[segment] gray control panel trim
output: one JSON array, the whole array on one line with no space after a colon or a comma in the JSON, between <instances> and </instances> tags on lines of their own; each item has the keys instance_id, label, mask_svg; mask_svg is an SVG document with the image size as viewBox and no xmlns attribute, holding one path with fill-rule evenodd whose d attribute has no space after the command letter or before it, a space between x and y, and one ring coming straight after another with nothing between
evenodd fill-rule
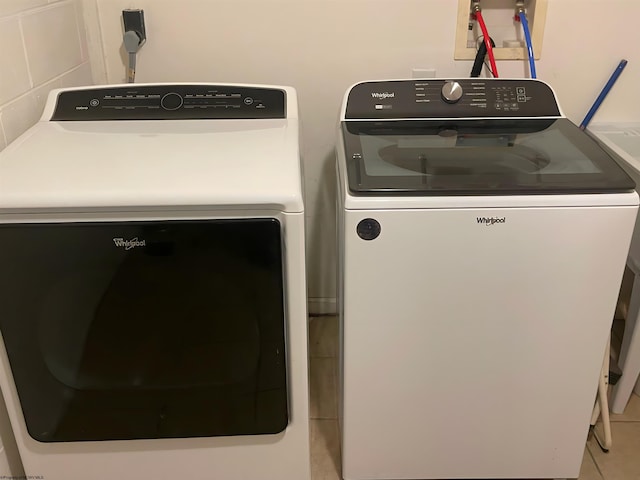
<instances>
[{"instance_id":1,"label":"gray control panel trim","mask_svg":"<svg viewBox=\"0 0 640 480\"><path fill-rule=\"evenodd\" d=\"M286 118L286 93L283 89L207 84L188 84L136 85L104 87L62 91L58 96L54 112L51 120L56 121L152 120L189 119L247 119Z\"/></svg>"},{"instance_id":2,"label":"gray control panel trim","mask_svg":"<svg viewBox=\"0 0 640 480\"><path fill-rule=\"evenodd\" d=\"M492 117L513 118L520 117L560 117L561 113L554 94L550 87L543 82L529 79L522 80L465 78L466 79L446 79L403 80L366 82L355 85L348 94L345 119L401 119L424 118L469 118Z\"/></svg>"}]
</instances>

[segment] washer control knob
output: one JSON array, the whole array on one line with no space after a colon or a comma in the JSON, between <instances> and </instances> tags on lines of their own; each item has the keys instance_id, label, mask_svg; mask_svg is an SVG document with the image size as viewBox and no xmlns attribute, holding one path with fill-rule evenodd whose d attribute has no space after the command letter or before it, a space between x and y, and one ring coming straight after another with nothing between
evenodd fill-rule
<instances>
[{"instance_id":1,"label":"washer control knob","mask_svg":"<svg viewBox=\"0 0 640 480\"><path fill-rule=\"evenodd\" d=\"M463 94L463 90L461 86L458 82L454 81L446 81L443 86L441 92L442 99L447 103L453 104L459 101Z\"/></svg>"},{"instance_id":2,"label":"washer control knob","mask_svg":"<svg viewBox=\"0 0 640 480\"><path fill-rule=\"evenodd\" d=\"M161 105L163 109L171 111L172 110L176 110L180 108L183 104L183 99L179 93L171 92L164 95L161 100Z\"/></svg>"},{"instance_id":3,"label":"washer control knob","mask_svg":"<svg viewBox=\"0 0 640 480\"><path fill-rule=\"evenodd\" d=\"M366 218L358 223L356 230L359 237L364 240L373 240L379 236L381 232L381 226L379 222L374 219L370 218Z\"/></svg>"}]
</instances>

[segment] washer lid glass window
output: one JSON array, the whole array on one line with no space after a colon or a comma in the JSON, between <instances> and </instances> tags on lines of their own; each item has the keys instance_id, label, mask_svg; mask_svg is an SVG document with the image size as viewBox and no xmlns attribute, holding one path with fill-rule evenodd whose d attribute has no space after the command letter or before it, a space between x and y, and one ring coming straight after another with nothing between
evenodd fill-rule
<instances>
[{"instance_id":1,"label":"washer lid glass window","mask_svg":"<svg viewBox=\"0 0 640 480\"><path fill-rule=\"evenodd\" d=\"M591 193L607 193L633 190L634 183L609 155L591 138L566 119L496 120L473 120L384 121L344 122L343 129L347 159L349 188L355 195L441 195Z\"/></svg>"}]
</instances>

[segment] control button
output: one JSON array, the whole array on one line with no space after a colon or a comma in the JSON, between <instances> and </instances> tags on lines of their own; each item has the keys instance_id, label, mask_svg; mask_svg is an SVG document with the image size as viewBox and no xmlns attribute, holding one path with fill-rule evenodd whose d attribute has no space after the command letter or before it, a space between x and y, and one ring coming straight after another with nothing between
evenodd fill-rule
<instances>
[{"instance_id":1,"label":"control button","mask_svg":"<svg viewBox=\"0 0 640 480\"><path fill-rule=\"evenodd\" d=\"M525 95L525 87L516 87L516 94L519 95Z\"/></svg>"},{"instance_id":2,"label":"control button","mask_svg":"<svg viewBox=\"0 0 640 480\"><path fill-rule=\"evenodd\" d=\"M362 154L360 153L355 153L352 155L352 159L357 160L363 159L362 158Z\"/></svg>"},{"instance_id":3,"label":"control button","mask_svg":"<svg viewBox=\"0 0 640 480\"><path fill-rule=\"evenodd\" d=\"M449 81L444 83L441 92L442 99L447 103L453 104L459 101L463 94L462 86L457 82L453 81Z\"/></svg>"},{"instance_id":4,"label":"control button","mask_svg":"<svg viewBox=\"0 0 640 480\"><path fill-rule=\"evenodd\" d=\"M373 240L379 236L381 232L381 226L377 220L371 218L367 218L359 222L356 229L358 236L364 240Z\"/></svg>"},{"instance_id":5,"label":"control button","mask_svg":"<svg viewBox=\"0 0 640 480\"><path fill-rule=\"evenodd\" d=\"M249 105L253 104L254 101L252 97L245 97L244 100L244 104Z\"/></svg>"},{"instance_id":6,"label":"control button","mask_svg":"<svg viewBox=\"0 0 640 480\"><path fill-rule=\"evenodd\" d=\"M518 95L517 98L517 102L524 103L522 102L526 102L526 96L524 95Z\"/></svg>"},{"instance_id":7,"label":"control button","mask_svg":"<svg viewBox=\"0 0 640 480\"><path fill-rule=\"evenodd\" d=\"M91 100L90 101L90 106L95 107L99 105L99 100L95 98Z\"/></svg>"},{"instance_id":8,"label":"control button","mask_svg":"<svg viewBox=\"0 0 640 480\"><path fill-rule=\"evenodd\" d=\"M164 95L161 100L161 106L166 110L176 110L180 108L183 104L183 100L182 96L175 92L171 92Z\"/></svg>"}]
</instances>

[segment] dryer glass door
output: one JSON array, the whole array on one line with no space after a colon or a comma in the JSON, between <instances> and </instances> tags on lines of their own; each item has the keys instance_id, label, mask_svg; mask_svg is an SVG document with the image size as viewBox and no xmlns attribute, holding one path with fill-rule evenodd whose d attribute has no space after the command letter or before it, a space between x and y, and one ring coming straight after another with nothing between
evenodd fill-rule
<instances>
[{"instance_id":1,"label":"dryer glass door","mask_svg":"<svg viewBox=\"0 0 640 480\"><path fill-rule=\"evenodd\" d=\"M282 431L288 423L284 329L282 241L277 219L248 219L244 220L0 225L0 327L28 431L35 440L46 442L269 434Z\"/></svg>"}]
</instances>

